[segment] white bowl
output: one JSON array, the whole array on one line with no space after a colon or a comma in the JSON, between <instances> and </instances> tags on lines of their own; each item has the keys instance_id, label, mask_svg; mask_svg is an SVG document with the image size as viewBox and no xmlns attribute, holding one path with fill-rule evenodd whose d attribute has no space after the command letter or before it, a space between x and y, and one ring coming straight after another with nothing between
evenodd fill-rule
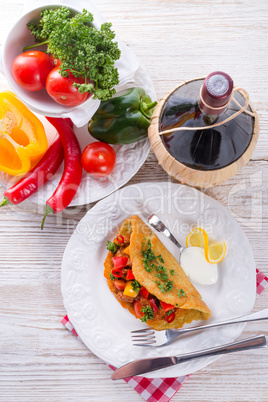
<instances>
[{"instance_id":1,"label":"white bowl","mask_svg":"<svg viewBox=\"0 0 268 402\"><path fill-rule=\"evenodd\" d=\"M81 125L85 124L81 118L82 114L90 110L91 112L87 119L88 121L98 107L100 102L91 98L76 107L69 107L56 103L47 93L45 89L40 91L32 92L23 89L16 83L12 76L12 64L16 56L22 53L24 47L34 44L34 38L26 24L33 20L39 21L40 17L40 12L46 8L52 8L54 9L65 5L63 4L46 5L33 9L22 16L14 25L9 32L3 47L2 50L2 70L11 88L14 92L29 108L37 113L47 116L54 117L69 117L73 118L76 114L78 117L77 121L81 120ZM74 14L81 12L77 9L66 5ZM37 47L36 50L40 50L43 48Z\"/></svg>"}]
</instances>

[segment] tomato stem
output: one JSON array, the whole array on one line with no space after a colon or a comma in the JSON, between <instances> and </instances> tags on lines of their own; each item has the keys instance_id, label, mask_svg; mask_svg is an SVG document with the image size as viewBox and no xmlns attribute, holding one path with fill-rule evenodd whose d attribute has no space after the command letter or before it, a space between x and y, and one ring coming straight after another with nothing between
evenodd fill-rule
<instances>
[{"instance_id":1,"label":"tomato stem","mask_svg":"<svg viewBox=\"0 0 268 402\"><path fill-rule=\"evenodd\" d=\"M27 46L23 48L23 52L29 49L30 49L44 45L48 44L50 42L47 40L42 42L29 46Z\"/></svg>"}]
</instances>

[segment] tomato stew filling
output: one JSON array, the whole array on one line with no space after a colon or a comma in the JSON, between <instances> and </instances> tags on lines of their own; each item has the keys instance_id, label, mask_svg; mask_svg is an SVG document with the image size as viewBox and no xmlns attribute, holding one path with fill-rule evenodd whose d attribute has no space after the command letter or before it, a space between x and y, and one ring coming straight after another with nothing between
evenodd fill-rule
<instances>
[{"instance_id":1,"label":"tomato stew filling","mask_svg":"<svg viewBox=\"0 0 268 402\"><path fill-rule=\"evenodd\" d=\"M175 318L176 307L159 301L157 297L148 292L139 282L135 280L132 270L132 264L129 256L128 249L130 242L130 235L124 236L118 236L113 243L111 241L108 249L113 253L113 262L114 268L109 276L113 282L115 296L119 301L132 303L136 314L144 323L149 319L153 319L157 320L164 319L170 324ZM121 268L116 268L118 261L117 257L128 257L125 263L125 266ZM134 278L130 280L126 279L129 277Z\"/></svg>"}]
</instances>

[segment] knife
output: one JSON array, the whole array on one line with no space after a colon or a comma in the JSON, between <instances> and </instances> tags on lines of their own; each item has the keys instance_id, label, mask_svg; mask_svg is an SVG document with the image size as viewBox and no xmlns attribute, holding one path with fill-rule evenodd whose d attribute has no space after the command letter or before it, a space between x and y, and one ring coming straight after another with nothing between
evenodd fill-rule
<instances>
[{"instance_id":1,"label":"knife","mask_svg":"<svg viewBox=\"0 0 268 402\"><path fill-rule=\"evenodd\" d=\"M114 380L121 379L154 371L156 370L165 368L194 359L203 357L214 356L229 353L251 349L266 347L266 338L264 335L260 335L260 336L248 338L244 340L227 344L217 347L215 347L178 356L163 357L151 358L142 359L128 363L123 366L119 368L113 373L111 378Z\"/></svg>"}]
</instances>

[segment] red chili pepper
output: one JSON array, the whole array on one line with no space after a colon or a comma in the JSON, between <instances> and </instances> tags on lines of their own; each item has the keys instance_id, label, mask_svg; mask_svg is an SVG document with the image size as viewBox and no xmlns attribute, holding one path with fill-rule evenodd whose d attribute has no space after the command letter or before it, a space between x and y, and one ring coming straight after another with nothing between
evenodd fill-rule
<instances>
[{"instance_id":1,"label":"red chili pepper","mask_svg":"<svg viewBox=\"0 0 268 402\"><path fill-rule=\"evenodd\" d=\"M135 280L135 278L133 274L132 269L129 269L126 276L126 280Z\"/></svg>"},{"instance_id":2,"label":"red chili pepper","mask_svg":"<svg viewBox=\"0 0 268 402\"><path fill-rule=\"evenodd\" d=\"M70 203L76 194L78 190L82 177L81 152L79 144L75 134L73 130L68 123L64 119L58 118L46 117L49 122L55 127L59 134L64 150L64 171L60 182L52 196L46 202L47 205L45 214L41 224L41 229L43 229L45 219L48 213L58 213L65 209Z\"/></svg>"},{"instance_id":3,"label":"red chili pepper","mask_svg":"<svg viewBox=\"0 0 268 402\"><path fill-rule=\"evenodd\" d=\"M166 321L169 323L173 322L175 318L175 312L173 312L167 316L166 317Z\"/></svg>"},{"instance_id":4,"label":"red chili pepper","mask_svg":"<svg viewBox=\"0 0 268 402\"><path fill-rule=\"evenodd\" d=\"M116 240L120 243L124 243L124 237L122 235L118 235L116 238Z\"/></svg>"},{"instance_id":5,"label":"red chili pepper","mask_svg":"<svg viewBox=\"0 0 268 402\"><path fill-rule=\"evenodd\" d=\"M162 309L166 312L171 310L175 308L175 306L171 304L166 303L162 301L160 301L160 303L162 307Z\"/></svg>"},{"instance_id":6,"label":"red chili pepper","mask_svg":"<svg viewBox=\"0 0 268 402\"><path fill-rule=\"evenodd\" d=\"M155 313L156 312L158 311L158 308L154 299L152 298L150 299L149 300L151 305Z\"/></svg>"},{"instance_id":7,"label":"red chili pepper","mask_svg":"<svg viewBox=\"0 0 268 402\"><path fill-rule=\"evenodd\" d=\"M118 257L113 257L112 259L114 266L116 269L120 269L126 267L128 261L128 257L124 256L116 256Z\"/></svg>"},{"instance_id":8,"label":"red chili pepper","mask_svg":"<svg viewBox=\"0 0 268 402\"><path fill-rule=\"evenodd\" d=\"M139 293L143 298L148 299L149 293L149 292L145 287L141 287L139 291Z\"/></svg>"},{"instance_id":9,"label":"red chili pepper","mask_svg":"<svg viewBox=\"0 0 268 402\"><path fill-rule=\"evenodd\" d=\"M112 275L116 278L120 278L122 275L122 269L121 269L116 268L112 270Z\"/></svg>"},{"instance_id":10,"label":"red chili pepper","mask_svg":"<svg viewBox=\"0 0 268 402\"><path fill-rule=\"evenodd\" d=\"M26 199L40 188L49 180L52 178L60 166L63 160L64 156L63 147L59 136L49 148L41 159L35 167L25 176L15 184L4 192L4 199L0 205L0 207L9 204L15 205L19 204Z\"/></svg>"}]
</instances>

